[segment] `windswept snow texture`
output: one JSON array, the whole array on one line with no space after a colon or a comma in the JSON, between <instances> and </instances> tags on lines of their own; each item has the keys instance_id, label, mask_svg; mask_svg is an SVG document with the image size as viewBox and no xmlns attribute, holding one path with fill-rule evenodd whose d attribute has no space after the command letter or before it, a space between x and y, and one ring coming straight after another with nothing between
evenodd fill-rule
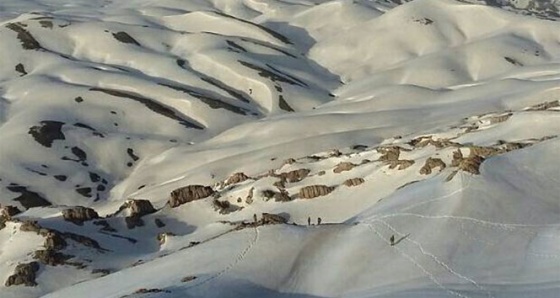
<instances>
[{"instance_id":1,"label":"windswept snow texture","mask_svg":"<svg viewBox=\"0 0 560 298\"><path fill-rule=\"evenodd\" d=\"M0 1L0 291L1 298L216 297L558 297L560 290L560 44L559 1L339 0L5 0Z\"/></svg>"}]
</instances>

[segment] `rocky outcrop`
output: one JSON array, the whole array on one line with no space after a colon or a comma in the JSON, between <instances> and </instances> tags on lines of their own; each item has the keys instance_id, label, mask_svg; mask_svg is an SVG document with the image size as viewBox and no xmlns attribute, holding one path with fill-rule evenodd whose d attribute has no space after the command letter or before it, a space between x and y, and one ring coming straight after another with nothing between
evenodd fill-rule
<instances>
[{"instance_id":1,"label":"rocky outcrop","mask_svg":"<svg viewBox=\"0 0 560 298\"><path fill-rule=\"evenodd\" d=\"M343 183L343 184L348 187L358 186L359 185L365 182L366 181L362 178L352 178L347 180Z\"/></svg>"},{"instance_id":2,"label":"rocky outcrop","mask_svg":"<svg viewBox=\"0 0 560 298\"><path fill-rule=\"evenodd\" d=\"M307 169L298 169L288 172L279 174L278 177L282 178L281 179L290 183L293 183L298 182L302 180L307 177L311 170Z\"/></svg>"},{"instance_id":3,"label":"rocky outcrop","mask_svg":"<svg viewBox=\"0 0 560 298\"><path fill-rule=\"evenodd\" d=\"M383 155L378 159L388 165L390 169L394 169L403 170L413 165L416 162L413 160L399 160L400 154L402 148L395 146L391 146L387 147L381 147L376 150Z\"/></svg>"},{"instance_id":4,"label":"rocky outcrop","mask_svg":"<svg viewBox=\"0 0 560 298\"><path fill-rule=\"evenodd\" d=\"M435 158L429 157L426 161L424 165L420 170L420 174L424 175L428 175L432 173L433 169L437 168L441 171L445 169L446 168L446 164L439 158Z\"/></svg>"},{"instance_id":5,"label":"rocky outcrop","mask_svg":"<svg viewBox=\"0 0 560 298\"><path fill-rule=\"evenodd\" d=\"M153 206L150 201L146 200L129 199L119 208L119 212L123 210L128 210L128 216L125 217L125 221L127 228L131 229L137 227L144 226L144 223L141 217L156 212L156 210Z\"/></svg>"},{"instance_id":6,"label":"rocky outcrop","mask_svg":"<svg viewBox=\"0 0 560 298\"><path fill-rule=\"evenodd\" d=\"M94 209L80 206L76 206L71 208L63 210L62 215L64 220L69 221L77 225L83 225L84 222L99 218L98 213Z\"/></svg>"},{"instance_id":7,"label":"rocky outcrop","mask_svg":"<svg viewBox=\"0 0 560 298\"><path fill-rule=\"evenodd\" d=\"M202 199L210 196L214 194L214 190L209 186L197 185L190 185L185 187L177 189L171 192L171 197L169 200L168 204L173 208L192 201Z\"/></svg>"},{"instance_id":8,"label":"rocky outcrop","mask_svg":"<svg viewBox=\"0 0 560 298\"><path fill-rule=\"evenodd\" d=\"M39 262L34 262L19 264L17 265L13 274L9 276L5 283L6 287L18 285L32 286L36 286L37 284L35 280L36 278L36 274L40 268Z\"/></svg>"},{"instance_id":9,"label":"rocky outcrop","mask_svg":"<svg viewBox=\"0 0 560 298\"><path fill-rule=\"evenodd\" d=\"M0 217L3 217L7 219L11 219L14 216L22 212L15 206L7 205L9 206L2 206L0 210Z\"/></svg>"},{"instance_id":10,"label":"rocky outcrop","mask_svg":"<svg viewBox=\"0 0 560 298\"><path fill-rule=\"evenodd\" d=\"M221 214L228 214L242 209L242 207L237 206L233 204L226 200L223 201L215 199L213 202L214 209L217 211Z\"/></svg>"},{"instance_id":11,"label":"rocky outcrop","mask_svg":"<svg viewBox=\"0 0 560 298\"><path fill-rule=\"evenodd\" d=\"M433 139L432 136L421 136L410 141L408 144L416 148L422 148L431 145L437 148L437 149L441 149L449 147L458 147L461 145L458 143L453 142L448 139L441 138L436 140Z\"/></svg>"},{"instance_id":12,"label":"rocky outcrop","mask_svg":"<svg viewBox=\"0 0 560 298\"><path fill-rule=\"evenodd\" d=\"M44 242L44 247L49 250L59 250L63 249L67 246L67 242L64 239L59 233L55 232L49 231L46 236L46 238Z\"/></svg>"},{"instance_id":13,"label":"rocky outcrop","mask_svg":"<svg viewBox=\"0 0 560 298\"><path fill-rule=\"evenodd\" d=\"M34 252L33 259L37 260L46 265L55 266L61 265L65 264L67 260L73 257L73 256L68 255L58 252L53 249L46 249L44 250L38 250Z\"/></svg>"},{"instance_id":14,"label":"rocky outcrop","mask_svg":"<svg viewBox=\"0 0 560 298\"><path fill-rule=\"evenodd\" d=\"M156 210L153 206L149 200L137 199L128 199L121 207L129 210L129 216L139 217L156 212Z\"/></svg>"},{"instance_id":15,"label":"rocky outcrop","mask_svg":"<svg viewBox=\"0 0 560 298\"><path fill-rule=\"evenodd\" d=\"M482 163L485 159L484 157L474 154L471 150L471 154L465 158L460 150L453 152L453 159L451 165L453 167L457 167L459 170L471 173L476 175L480 174L479 168Z\"/></svg>"},{"instance_id":16,"label":"rocky outcrop","mask_svg":"<svg viewBox=\"0 0 560 298\"><path fill-rule=\"evenodd\" d=\"M324 185L313 185L309 186L306 186L300 189L300 190L298 194L299 198L306 199L310 199L315 198L320 196L324 196L332 192L335 188L335 187L328 186Z\"/></svg>"},{"instance_id":17,"label":"rocky outcrop","mask_svg":"<svg viewBox=\"0 0 560 298\"><path fill-rule=\"evenodd\" d=\"M342 162L338 164L333 170L334 173L340 173L345 171L349 171L355 167L356 165L350 162Z\"/></svg>"},{"instance_id":18,"label":"rocky outcrop","mask_svg":"<svg viewBox=\"0 0 560 298\"><path fill-rule=\"evenodd\" d=\"M287 223L287 219L278 214L264 213L262 213L262 216L260 222L263 225L284 224Z\"/></svg>"},{"instance_id":19,"label":"rocky outcrop","mask_svg":"<svg viewBox=\"0 0 560 298\"><path fill-rule=\"evenodd\" d=\"M225 182L225 185L230 185L240 183L241 183L251 178L249 177L242 172L237 172L239 173L235 173L228 178Z\"/></svg>"}]
</instances>

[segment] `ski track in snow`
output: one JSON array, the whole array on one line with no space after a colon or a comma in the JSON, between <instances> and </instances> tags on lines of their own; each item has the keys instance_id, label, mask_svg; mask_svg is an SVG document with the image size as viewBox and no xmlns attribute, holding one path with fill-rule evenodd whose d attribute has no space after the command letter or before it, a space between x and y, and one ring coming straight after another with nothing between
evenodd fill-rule
<instances>
[{"instance_id":1,"label":"ski track in snow","mask_svg":"<svg viewBox=\"0 0 560 298\"><path fill-rule=\"evenodd\" d=\"M419 269L439 288L447 292L449 295L464 298L469 298L469 296L466 296L458 292L452 290L444 286L434 275L434 274L429 271L424 267L416 260L412 257L404 252L403 250L396 246L391 246L396 250L397 250L400 255L408 260L415 266ZM363 223L368 227L384 242L388 245L391 245L390 241L382 235L372 224L368 223Z\"/></svg>"},{"instance_id":2,"label":"ski track in snow","mask_svg":"<svg viewBox=\"0 0 560 298\"><path fill-rule=\"evenodd\" d=\"M444 262L437 258L434 254L427 251L424 248L419 242L412 239L411 235L404 237L404 241L413 243L420 250L423 255L427 256L440 266L444 268L448 272L457 277L473 285L478 289L482 291L486 292L488 297L493 298L490 292L481 286L474 280L463 275L457 272ZM403 237L406 235L398 231L393 227L386 222L382 220L375 220L381 223L390 229L395 234L399 235L399 238Z\"/></svg>"},{"instance_id":3,"label":"ski track in snow","mask_svg":"<svg viewBox=\"0 0 560 298\"><path fill-rule=\"evenodd\" d=\"M186 288L187 290L199 287L204 285L217 279L231 270L238 264L243 261L249 252L256 244L259 238L259 234L258 227L254 227L254 236L249 242L248 246L243 249L238 255L233 262L229 264L221 270L217 272L217 273L198 283L193 285Z\"/></svg>"}]
</instances>

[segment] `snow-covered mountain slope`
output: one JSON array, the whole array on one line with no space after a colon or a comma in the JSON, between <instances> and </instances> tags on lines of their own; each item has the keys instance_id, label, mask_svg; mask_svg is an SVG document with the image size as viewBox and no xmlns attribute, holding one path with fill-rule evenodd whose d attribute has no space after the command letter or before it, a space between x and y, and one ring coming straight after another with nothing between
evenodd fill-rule
<instances>
[{"instance_id":1,"label":"snow-covered mountain slope","mask_svg":"<svg viewBox=\"0 0 560 298\"><path fill-rule=\"evenodd\" d=\"M558 5L553 1L471 1L437 0L396 1L304 0L110 0L100 1L57 0L7 1L0 2L0 261L0 297L556 297L560 289L560 162L560 23L554 20Z\"/></svg>"}]
</instances>

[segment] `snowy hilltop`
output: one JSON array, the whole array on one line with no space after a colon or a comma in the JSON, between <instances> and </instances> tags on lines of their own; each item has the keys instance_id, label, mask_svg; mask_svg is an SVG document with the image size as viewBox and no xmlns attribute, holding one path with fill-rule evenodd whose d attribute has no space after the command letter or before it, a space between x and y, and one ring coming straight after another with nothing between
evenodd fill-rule
<instances>
[{"instance_id":1,"label":"snowy hilltop","mask_svg":"<svg viewBox=\"0 0 560 298\"><path fill-rule=\"evenodd\" d=\"M390 0L2 0L0 8L0 298L71 297L106 298L189 297L508 297L558 297L560 284L560 1Z\"/></svg>"}]
</instances>

